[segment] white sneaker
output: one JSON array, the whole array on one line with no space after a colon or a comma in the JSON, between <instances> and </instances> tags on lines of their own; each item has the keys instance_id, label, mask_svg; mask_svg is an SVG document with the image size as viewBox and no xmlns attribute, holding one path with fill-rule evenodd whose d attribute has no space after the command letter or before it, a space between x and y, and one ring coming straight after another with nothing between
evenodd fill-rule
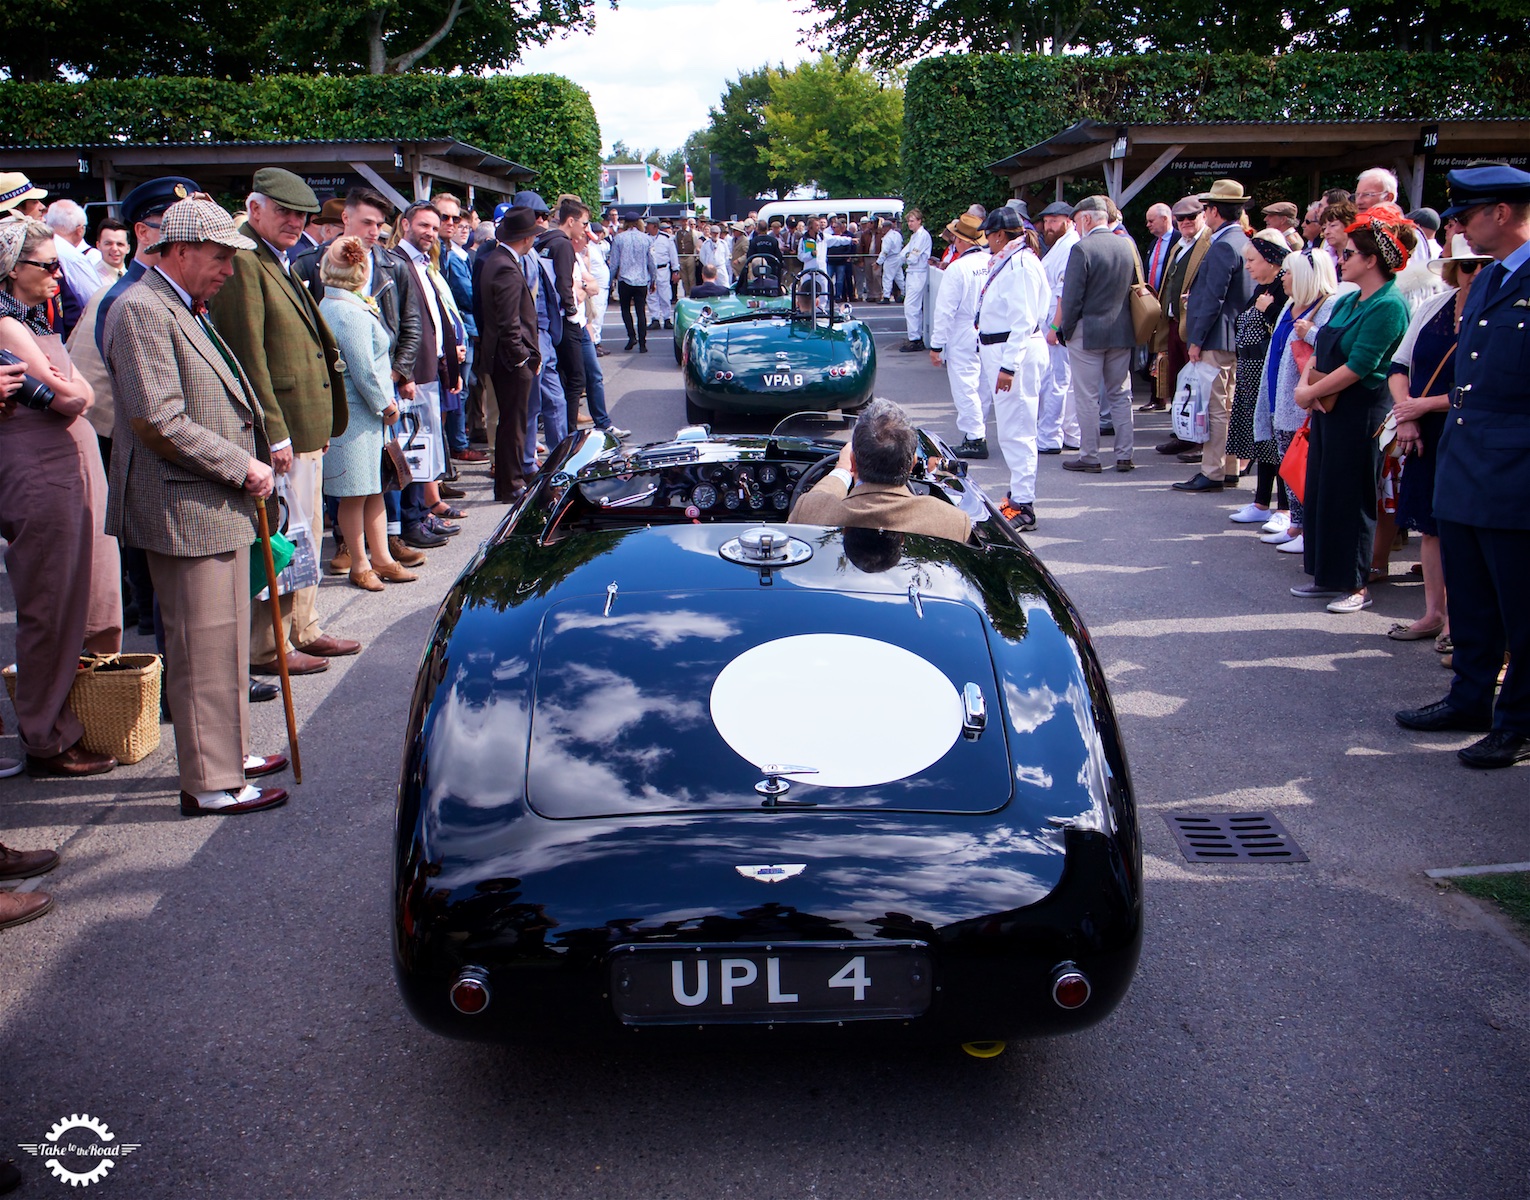
<instances>
[{"instance_id":1,"label":"white sneaker","mask_svg":"<svg viewBox=\"0 0 1530 1200\"><path fill-rule=\"evenodd\" d=\"M1260 536L1259 540L1264 543L1278 546L1295 539L1296 535L1291 535L1287 529L1281 530L1264 534Z\"/></svg>"},{"instance_id":2,"label":"white sneaker","mask_svg":"<svg viewBox=\"0 0 1530 1200\"><path fill-rule=\"evenodd\" d=\"M1299 554L1304 552L1304 535L1297 535L1293 538L1289 538L1282 544L1277 545L1277 551L1284 553Z\"/></svg>"},{"instance_id":3,"label":"white sneaker","mask_svg":"<svg viewBox=\"0 0 1530 1200\"><path fill-rule=\"evenodd\" d=\"M1290 515L1288 511L1282 510L1276 510L1271 514L1270 519L1261 527L1264 533L1274 533L1286 531L1290 524Z\"/></svg>"},{"instance_id":4,"label":"white sneaker","mask_svg":"<svg viewBox=\"0 0 1530 1200\"><path fill-rule=\"evenodd\" d=\"M1235 523L1249 524L1266 522L1270 516L1270 510L1256 505L1251 502L1229 516L1229 520Z\"/></svg>"}]
</instances>

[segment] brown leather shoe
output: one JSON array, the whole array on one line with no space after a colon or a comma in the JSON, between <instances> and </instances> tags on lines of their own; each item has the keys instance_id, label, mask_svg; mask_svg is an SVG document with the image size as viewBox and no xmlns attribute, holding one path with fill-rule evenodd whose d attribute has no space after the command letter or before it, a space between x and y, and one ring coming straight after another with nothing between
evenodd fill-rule
<instances>
[{"instance_id":1,"label":"brown leather shoe","mask_svg":"<svg viewBox=\"0 0 1530 1200\"><path fill-rule=\"evenodd\" d=\"M327 657L337 657L354 655L360 652L361 643L355 640L336 637L325 633L313 641L297 648L303 654Z\"/></svg>"},{"instance_id":2,"label":"brown leather shoe","mask_svg":"<svg viewBox=\"0 0 1530 1200\"><path fill-rule=\"evenodd\" d=\"M329 561L327 565L327 573L334 575L342 575L348 573L352 566L352 556L348 547L342 543L338 547L336 554Z\"/></svg>"},{"instance_id":3,"label":"brown leather shoe","mask_svg":"<svg viewBox=\"0 0 1530 1200\"><path fill-rule=\"evenodd\" d=\"M44 892L0 892L0 930L22 924L46 913L53 905L52 897Z\"/></svg>"},{"instance_id":4,"label":"brown leather shoe","mask_svg":"<svg viewBox=\"0 0 1530 1200\"><path fill-rule=\"evenodd\" d=\"M383 564L373 564L373 572L375 577L382 581L390 583L404 583L416 581L419 577L417 573L406 569L399 563L395 561Z\"/></svg>"},{"instance_id":5,"label":"brown leather shoe","mask_svg":"<svg viewBox=\"0 0 1530 1200\"><path fill-rule=\"evenodd\" d=\"M246 779L252 779L279 772L287 768L289 761L287 756L280 754L274 754L265 756L250 756L246 758L244 775ZM258 762L251 766L252 760L258 757Z\"/></svg>"},{"instance_id":6,"label":"brown leather shoe","mask_svg":"<svg viewBox=\"0 0 1530 1200\"><path fill-rule=\"evenodd\" d=\"M469 449L460 451L454 449L451 453L451 458L457 462L480 463L487 461L488 455L480 450Z\"/></svg>"},{"instance_id":7,"label":"brown leather shoe","mask_svg":"<svg viewBox=\"0 0 1530 1200\"><path fill-rule=\"evenodd\" d=\"M41 758L28 754L26 758L27 773L33 778L60 777L74 778L106 773L118 766L117 760L110 755L90 753L77 743L53 757Z\"/></svg>"},{"instance_id":8,"label":"brown leather shoe","mask_svg":"<svg viewBox=\"0 0 1530 1200\"><path fill-rule=\"evenodd\" d=\"M350 584L358 588L372 592L379 592L385 589L376 572L369 567L363 568L352 567L348 575Z\"/></svg>"},{"instance_id":9,"label":"brown leather shoe","mask_svg":"<svg viewBox=\"0 0 1530 1200\"><path fill-rule=\"evenodd\" d=\"M461 488L448 483L439 483L438 488L439 494L443 499L450 500L465 499L467 492Z\"/></svg>"},{"instance_id":10,"label":"brown leather shoe","mask_svg":"<svg viewBox=\"0 0 1530 1200\"><path fill-rule=\"evenodd\" d=\"M392 535L387 538L390 555L393 559L405 567L410 568L425 565L428 556L422 551L417 550L405 544L398 535Z\"/></svg>"},{"instance_id":11,"label":"brown leather shoe","mask_svg":"<svg viewBox=\"0 0 1530 1200\"><path fill-rule=\"evenodd\" d=\"M43 874L53 869L59 861L59 856L55 851L49 850L23 851L15 850L0 844L0 879L24 879Z\"/></svg>"},{"instance_id":12,"label":"brown leather shoe","mask_svg":"<svg viewBox=\"0 0 1530 1200\"><path fill-rule=\"evenodd\" d=\"M290 650L287 656L287 670L289 675L297 675L317 673L327 670L329 665L328 660L296 650ZM250 667L251 673L274 676L281 674L276 659L263 663L251 663Z\"/></svg>"},{"instance_id":13,"label":"brown leather shoe","mask_svg":"<svg viewBox=\"0 0 1530 1200\"><path fill-rule=\"evenodd\" d=\"M217 816L240 815L280 806L287 802L288 792L280 788L258 788L248 784L241 792L230 791L222 794L228 799L215 805L204 805L192 794L182 791L180 795L180 812L185 816L213 815Z\"/></svg>"}]
</instances>

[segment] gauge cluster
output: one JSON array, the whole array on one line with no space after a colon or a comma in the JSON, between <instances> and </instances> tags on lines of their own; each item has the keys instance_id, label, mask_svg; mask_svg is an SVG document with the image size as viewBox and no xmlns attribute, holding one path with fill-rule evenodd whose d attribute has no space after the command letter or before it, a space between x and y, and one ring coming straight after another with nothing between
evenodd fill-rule
<instances>
[{"instance_id":1,"label":"gauge cluster","mask_svg":"<svg viewBox=\"0 0 1530 1200\"><path fill-rule=\"evenodd\" d=\"M600 509L672 510L675 516L689 519L784 518L790 508L793 489L809 463L753 460L741 462L688 463L664 465L655 470L646 462L641 468L580 484L584 498Z\"/></svg>"}]
</instances>

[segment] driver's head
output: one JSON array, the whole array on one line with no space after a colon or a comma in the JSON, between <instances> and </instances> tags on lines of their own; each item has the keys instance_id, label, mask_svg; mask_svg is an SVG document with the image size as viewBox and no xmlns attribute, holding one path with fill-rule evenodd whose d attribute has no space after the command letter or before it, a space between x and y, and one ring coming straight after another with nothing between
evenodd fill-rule
<instances>
[{"instance_id":1,"label":"driver's head","mask_svg":"<svg viewBox=\"0 0 1530 1200\"><path fill-rule=\"evenodd\" d=\"M861 481L874 484L901 485L907 482L914 462L917 449L917 434L903 409L889 399L877 398L872 400L859 416L852 432L851 444L856 474Z\"/></svg>"}]
</instances>

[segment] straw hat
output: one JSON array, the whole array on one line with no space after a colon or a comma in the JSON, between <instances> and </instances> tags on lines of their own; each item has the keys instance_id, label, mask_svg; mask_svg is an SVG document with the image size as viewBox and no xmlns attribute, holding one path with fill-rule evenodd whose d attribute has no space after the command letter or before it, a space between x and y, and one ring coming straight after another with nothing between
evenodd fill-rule
<instances>
[{"instance_id":1,"label":"straw hat","mask_svg":"<svg viewBox=\"0 0 1530 1200\"><path fill-rule=\"evenodd\" d=\"M970 242L983 245L986 241L986 236L982 231L981 222L969 212L964 214L950 223L945 228L945 232L950 235L958 236Z\"/></svg>"},{"instance_id":2,"label":"straw hat","mask_svg":"<svg viewBox=\"0 0 1530 1200\"><path fill-rule=\"evenodd\" d=\"M1427 262L1428 269L1438 275L1443 275L1444 266L1448 263L1467 261L1483 263L1492 261L1491 256L1480 255L1473 252L1464 235L1457 233L1452 240L1449 254Z\"/></svg>"}]
</instances>

